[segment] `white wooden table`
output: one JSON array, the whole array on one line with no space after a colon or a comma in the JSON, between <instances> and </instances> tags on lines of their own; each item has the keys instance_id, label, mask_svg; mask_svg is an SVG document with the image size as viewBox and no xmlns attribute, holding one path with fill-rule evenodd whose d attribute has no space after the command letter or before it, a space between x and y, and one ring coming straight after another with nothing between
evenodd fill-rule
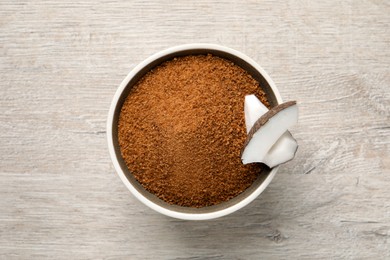
<instances>
[{"instance_id":1,"label":"white wooden table","mask_svg":"<svg viewBox=\"0 0 390 260\"><path fill-rule=\"evenodd\" d=\"M134 1L25 1L3 0L0 4L0 212L0 259L203 259L207 257L222 259L390 259L390 1L253 1ZM198 222L179 221L158 214L138 202L120 181L111 164L106 145L105 124L110 102L117 87L130 70L149 55L171 46L194 42L218 43L242 51L262 65L275 81L285 100L298 100L300 104L300 122L292 131L300 144L296 159L282 167L268 189L254 202L239 212L217 220Z\"/></svg>"}]
</instances>

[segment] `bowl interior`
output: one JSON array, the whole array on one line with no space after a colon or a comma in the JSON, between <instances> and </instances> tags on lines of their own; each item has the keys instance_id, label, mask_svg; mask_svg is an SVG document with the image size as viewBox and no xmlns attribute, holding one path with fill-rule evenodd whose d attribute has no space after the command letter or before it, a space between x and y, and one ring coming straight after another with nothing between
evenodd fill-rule
<instances>
[{"instance_id":1,"label":"bowl interior","mask_svg":"<svg viewBox=\"0 0 390 260\"><path fill-rule=\"evenodd\" d=\"M251 65L242 59L230 53L218 50L210 49L192 49L171 53L157 59L150 63L138 72L129 82L123 91L115 108L114 112L112 130L113 135L112 135L115 152L115 155L123 172L130 183L135 188L145 197L152 202L167 209L178 212L192 214L200 214L216 212L227 208L238 203L247 197L261 185L271 172L271 169L266 169L261 173L257 179L249 188L239 195L228 201L212 206L200 208L195 208L183 207L175 205L171 205L160 199L143 188L128 169L121 155L118 139L118 122L121 109L123 104L131 89L148 71L162 63L175 57L190 55L202 55L212 54L231 61L245 70L255 79L257 80L266 94L271 106L275 106L278 104L277 99L272 89L267 81L260 72Z\"/></svg>"}]
</instances>

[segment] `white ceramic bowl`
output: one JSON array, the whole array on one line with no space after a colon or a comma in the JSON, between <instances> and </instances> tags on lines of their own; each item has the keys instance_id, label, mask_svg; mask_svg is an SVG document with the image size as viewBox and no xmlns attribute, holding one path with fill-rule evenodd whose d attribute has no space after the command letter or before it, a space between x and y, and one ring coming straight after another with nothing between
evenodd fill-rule
<instances>
[{"instance_id":1,"label":"white ceramic bowl","mask_svg":"<svg viewBox=\"0 0 390 260\"><path fill-rule=\"evenodd\" d=\"M161 51L151 56L142 62L130 72L120 85L115 94L110 107L107 123L107 133L109 153L116 171L123 182L135 197L149 207L162 214L179 219L194 220L201 220L212 219L227 215L240 209L248 204L261 194L271 181L279 168L277 167L263 171L258 178L246 191L234 198L228 201L214 206L199 208L194 208L182 207L175 205L170 205L147 191L138 183L125 164L120 152L117 133L119 114L124 101L133 85L152 68L162 63L175 57L195 54L212 54L232 61L246 70L259 82L262 88L266 93L272 107L283 102L279 92L271 78L268 75L256 62L247 56L235 50L223 46L211 44L189 44L174 47Z\"/></svg>"}]
</instances>

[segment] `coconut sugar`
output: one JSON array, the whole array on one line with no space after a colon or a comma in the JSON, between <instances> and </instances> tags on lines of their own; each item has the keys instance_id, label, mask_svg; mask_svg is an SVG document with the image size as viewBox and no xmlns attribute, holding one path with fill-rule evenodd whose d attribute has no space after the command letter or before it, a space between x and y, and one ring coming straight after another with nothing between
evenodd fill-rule
<instances>
[{"instance_id":1,"label":"coconut sugar","mask_svg":"<svg viewBox=\"0 0 390 260\"><path fill-rule=\"evenodd\" d=\"M179 57L161 64L149 72L132 88L121 109L118 128L118 138L122 156L129 170L143 187L151 193L170 204L188 207L202 207L214 205L227 201L245 191L258 177L264 166L260 164L242 165L240 156L240 152L247 136L245 128L243 105L246 94L255 94L269 108L269 103L258 82L244 70L230 61L209 54Z\"/></svg>"}]
</instances>

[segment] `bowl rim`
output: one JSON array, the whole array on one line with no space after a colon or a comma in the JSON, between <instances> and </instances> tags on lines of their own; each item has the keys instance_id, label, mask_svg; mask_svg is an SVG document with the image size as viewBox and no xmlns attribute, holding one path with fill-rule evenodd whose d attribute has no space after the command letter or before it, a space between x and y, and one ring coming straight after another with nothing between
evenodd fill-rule
<instances>
[{"instance_id":1,"label":"bowl rim","mask_svg":"<svg viewBox=\"0 0 390 260\"><path fill-rule=\"evenodd\" d=\"M218 218L232 213L246 206L262 193L272 180L279 168L279 166L272 168L269 174L261 184L250 194L247 197L235 204L226 208L214 212L202 213L190 213L180 212L165 208L149 200L134 187L127 178L120 165L116 154L113 139L113 128L115 109L126 87L132 78L140 72L145 67L152 62L165 56L173 54L177 52L201 49L208 49L218 51L226 52L243 60L249 64L254 68L262 75L269 85L278 103L282 103L282 99L279 91L273 81L264 69L252 59L246 55L236 50L221 45L204 43L194 43L190 44L187 44L175 46L158 52L139 63L125 78L121 83L115 93L110 106L107 121L107 135L108 148L112 163L117 173L124 184L137 199L150 208L164 215L179 219L188 220L204 220Z\"/></svg>"}]
</instances>

